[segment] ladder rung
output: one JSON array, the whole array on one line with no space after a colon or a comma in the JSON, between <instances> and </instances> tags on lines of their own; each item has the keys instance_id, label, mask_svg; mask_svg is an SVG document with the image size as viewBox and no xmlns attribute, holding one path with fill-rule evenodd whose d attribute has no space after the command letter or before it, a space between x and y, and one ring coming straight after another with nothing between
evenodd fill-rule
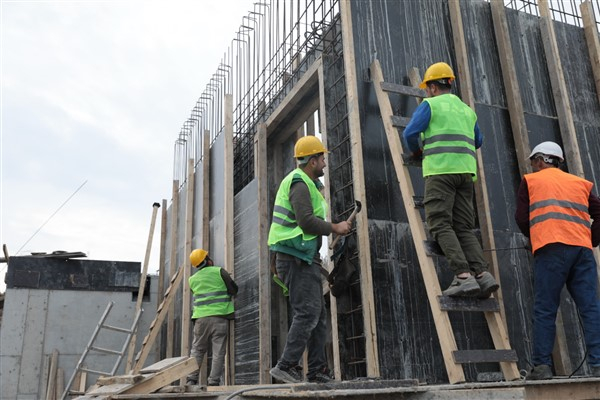
<instances>
[{"instance_id":1,"label":"ladder rung","mask_svg":"<svg viewBox=\"0 0 600 400\"><path fill-rule=\"evenodd\" d=\"M461 350L452 352L455 363L461 364L468 363L501 362L514 362L518 361L516 350L510 349L507 350L503 349L501 350Z\"/></svg>"},{"instance_id":2,"label":"ladder rung","mask_svg":"<svg viewBox=\"0 0 600 400\"><path fill-rule=\"evenodd\" d=\"M85 367L81 367L80 370L83 371L100 375L108 376L112 375L109 372L99 371L86 368Z\"/></svg>"},{"instance_id":3,"label":"ladder rung","mask_svg":"<svg viewBox=\"0 0 600 400\"><path fill-rule=\"evenodd\" d=\"M438 296L438 302L442 311L459 311L472 312L476 311L491 312L499 312L500 308L497 299L493 298L483 299L478 299L474 297L460 297Z\"/></svg>"},{"instance_id":4,"label":"ladder rung","mask_svg":"<svg viewBox=\"0 0 600 400\"><path fill-rule=\"evenodd\" d=\"M401 154L404 166L422 167L422 158L417 158L413 157L409 154Z\"/></svg>"},{"instance_id":5,"label":"ladder rung","mask_svg":"<svg viewBox=\"0 0 600 400\"><path fill-rule=\"evenodd\" d=\"M381 87L383 91L393 93L411 96L421 98L428 97L425 91L419 88L408 86L400 85L395 83L385 82L381 82Z\"/></svg>"},{"instance_id":6,"label":"ladder rung","mask_svg":"<svg viewBox=\"0 0 600 400\"><path fill-rule=\"evenodd\" d=\"M416 209L417 208L424 208L424 196L413 196L413 203Z\"/></svg>"},{"instance_id":7,"label":"ladder rung","mask_svg":"<svg viewBox=\"0 0 600 400\"><path fill-rule=\"evenodd\" d=\"M127 333L129 334L133 332L130 329L119 327L114 326L110 325L102 325L103 328L119 332Z\"/></svg>"},{"instance_id":8,"label":"ladder rung","mask_svg":"<svg viewBox=\"0 0 600 400\"><path fill-rule=\"evenodd\" d=\"M120 355L122 355L122 352L115 350L107 349L105 348L93 347L94 346L90 347L90 350L94 350L100 352L111 354Z\"/></svg>"},{"instance_id":9,"label":"ladder rung","mask_svg":"<svg viewBox=\"0 0 600 400\"><path fill-rule=\"evenodd\" d=\"M445 256L441 248L437 242L432 240L425 240L423 241L427 255L432 256Z\"/></svg>"},{"instance_id":10,"label":"ladder rung","mask_svg":"<svg viewBox=\"0 0 600 400\"><path fill-rule=\"evenodd\" d=\"M407 126L410 121L410 118L397 116L396 115L392 115L391 117L392 125L397 128L403 128Z\"/></svg>"}]
</instances>

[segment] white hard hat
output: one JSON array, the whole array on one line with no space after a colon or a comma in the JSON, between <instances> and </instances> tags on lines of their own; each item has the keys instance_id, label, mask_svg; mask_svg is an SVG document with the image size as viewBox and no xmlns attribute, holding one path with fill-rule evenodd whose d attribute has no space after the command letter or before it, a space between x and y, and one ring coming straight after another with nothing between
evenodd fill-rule
<instances>
[{"instance_id":1,"label":"white hard hat","mask_svg":"<svg viewBox=\"0 0 600 400\"><path fill-rule=\"evenodd\" d=\"M559 158L561 162L564 161L563 152L561 148L557 143L551 141L547 141L541 143L534 147L529 157L529 159L533 158L536 154L542 154L548 156L553 156Z\"/></svg>"}]
</instances>

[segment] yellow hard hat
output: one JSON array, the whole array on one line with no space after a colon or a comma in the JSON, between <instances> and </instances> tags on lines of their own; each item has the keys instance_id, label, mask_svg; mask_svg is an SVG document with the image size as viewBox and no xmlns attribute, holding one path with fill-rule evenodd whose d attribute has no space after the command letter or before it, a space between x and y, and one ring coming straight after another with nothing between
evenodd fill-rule
<instances>
[{"instance_id":1,"label":"yellow hard hat","mask_svg":"<svg viewBox=\"0 0 600 400\"><path fill-rule=\"evenodd\" d=\"M196 249L191 252L190 257L190 261L193 267L197 267L204 262L208 254L207 250L201 249Z\"/></svg>"},{"instance_id":2,"label":"yellow hard hat","mask_svg":"<svg viewBox=\"0 0 600 400\"><path fill-rule=\"evenodd\" d=\"M301 158L312 155L323 153L327 153L327 150L322 143L317 137L310 135L300 138L296 143L294 149L294 158Z\"/></svg>"},{"instance_id":3,"label":"yellow hard hat","mask_svg":"<svg viewBox=\"0 0 600 400\"><path fill-rule=\"evenodd\" d=\"M431 65L426 71L423 80L419 86L421 89L425 89L428 81L435 81L441 79L450 79L450 82L455 79L454 73L451 67L447 63L443 62L439 62Z\"/></svg>"}]
</instances>

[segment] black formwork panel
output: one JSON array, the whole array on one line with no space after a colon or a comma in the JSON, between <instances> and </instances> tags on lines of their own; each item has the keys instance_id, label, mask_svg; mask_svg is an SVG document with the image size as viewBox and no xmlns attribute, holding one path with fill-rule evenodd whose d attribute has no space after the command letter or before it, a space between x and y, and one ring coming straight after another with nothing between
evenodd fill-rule
<instances>
[{"instance_id":1,"label":"black formwork panel","mask_svg":"<svg viewBox=\"0 0 600 400\"><path fill-rule=\"evenodd\" d=\"M259 340L260 336L259 327L259 288L258 275L259 269L257 231L259 224L257 209L258 205L257 181L255 178L239 192L235 195L234 204L235 215L234 220L234 262L235 268L234 279L240 289L234 301L235 307L235 353L235 384L259 384Z\"/></svg>"},{"instance_id":2,"label":"black formwork panel","mask_svg":"<svg viewBox=\"0 0 600 400\"><path fill-rule=\"evenodd\" d=\"M351 1L353 34L362 138L371 257L376 307L380 369L383 378L411 378L433 383L447 381L444 364L390 154L373 85L368 79L368 68L375 57L380 60L385 81L409 85L408 71L416 66L422 75L432 62L445 61L457 68L447 1L430 0L398 2L393 0L371 2ZM522 248L523 240L514 220L516 194L520 179L489 2L460 2L479 125L484 136L482 151L496 249L484 249L497 254L504 298L516 300L505 303L510 340L519 357L518 368L526 368L531 355L531 328L533 293L532 256ZM553 140L562 144L542 42L538 17L507 9L509 28L531 147L544 140ZM586 176L596 184L599 171L600 141L600 112L582 28L554 23ZM493 348L483 314L450 313L459 349ZM577 366L585 354L579 324L570 297L563 299L565 324L572 363ZM416 107L415 99L391 95L394 112L409 117ZM467 380L476 380L478 372L499 371L498 364L476 364L465 367ZM442 288L449 285L452 275L442 258L435 263ZM423 180L418 171L411 173L415 194L423 195ZM453 92L459 95L460 81Z\"/></svg>"}]
</instances>

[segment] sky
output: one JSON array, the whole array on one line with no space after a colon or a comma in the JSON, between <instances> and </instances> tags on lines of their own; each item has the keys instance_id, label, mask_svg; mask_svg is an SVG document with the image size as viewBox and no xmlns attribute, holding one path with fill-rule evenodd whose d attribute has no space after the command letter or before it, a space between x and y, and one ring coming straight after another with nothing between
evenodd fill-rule
<instances>
[{"instance_id":1,"label":"sky","mask_svg":"<svg viewBox=\"0 0 600 400\"><path fill-rule=\"evenodd\" d=\"M253 0L225 0L15 1L0 0L0 244L6 244L10 256L52 251L85 252L90 259L143 262L146 252L154 202L171 201L174 142L182 126L231 43L245 15L252 9ZM161 213L158 209L148 272L158 271ZM5 290L4 277L7 265L3 262L0 266L0 293Z\"/></svg>"}]
</instances>

